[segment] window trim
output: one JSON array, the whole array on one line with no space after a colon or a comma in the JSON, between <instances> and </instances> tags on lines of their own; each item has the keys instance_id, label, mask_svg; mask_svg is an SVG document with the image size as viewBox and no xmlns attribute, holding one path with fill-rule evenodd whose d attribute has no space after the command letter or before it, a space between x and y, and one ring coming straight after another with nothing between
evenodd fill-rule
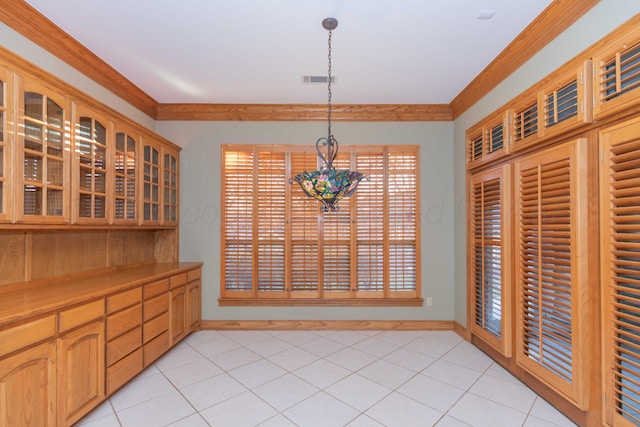
<instances>
[{"instance_id":1,"label":"window trim","mask_svg":"<svg viewBox=\"0 0 640 427\"><path fill-rule=\"evenodd\" d=\"M409 244L414 252L415 288L407 291L397 290L389 290L391 283L388 270L384 272L385 276L384 291L366 291L358 290L356 280L357 262L350 261L350 279L347 292L337 291L327 292L317 286L313 291L292 291L290 274L291 260L291 208L292 194L299 189L288 182L288 178L296 173L292 168L291 154L296 153L313 155L314 167L317 160L315 148L293 145L238 144L222 144L221 149L221 192L220 291L219 305L224 306L261 305L286 306L313 305L394 306L422 306L420 270L420 213L419 145L365 146L342 146L339 158L352 169L356 169L356 156L371 153L383 155L386 162L390 153L410 152L416 161L411 173L416 186L413 200L415 215L412 219L414 231ZM226 179L225 153L236 150L241 150L246 153L252 152L254 159L252 159L254 184L257 179L257 155L260 149L268 148L271 152L285 152L285 172L287 181L285 185L285 244L287 248L285 255L285 282L283 291L259 292L255 272L251 273L251 289L241 290L230 290L226 288L226 248L227 240L225 235L226 219L225 185ZM356 196L362 187L363 183L350 199L343 199L341 209L349 209L351 216L349 220L351 231L349 239L350 260L356 260L357 241L355 215L357 208ZM384 238L385 258L389 255L389 241L402 241L388 237ZM257 208L257 199L254 198L249 209L254 213ZM386 163L381 173L388 179L389 169ZM255 236L257 217L252 219L252 232ZM385 218L382 228L389 229L388 219ZM318 219L322 224L324 215L318 211ZM252 255L252 265L256 265L257 256ZM257 240L252 236L251 241ZM251 251L256 252L255 246Z\"/></svg>"}]
</instances>

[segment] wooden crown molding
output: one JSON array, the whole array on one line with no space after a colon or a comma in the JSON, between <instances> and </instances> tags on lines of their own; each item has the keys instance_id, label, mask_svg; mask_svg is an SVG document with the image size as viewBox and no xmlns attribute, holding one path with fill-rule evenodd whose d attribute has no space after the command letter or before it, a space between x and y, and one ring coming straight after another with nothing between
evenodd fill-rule
<instances>
[{"instance_id":1,"label":"wooden crown molding","mask_svg":"<svg viewBox=\"0 0 640 427\"><path fill-rule=\"evenodd\" d=\"M220 121L327 121L327 106L322 104L159 104L156 119L161 120L197 120ZM332 121L450 121L454 119L448 104L340 104L332 106Z\"/></svg>"},{"instance_id":2,"label":"wooden crown molding","mask_svg":"<svg viewBox=\"0 0 640 427\"><path fill-rule=\"evenodd\" d=\"M0 20L16 31L37 44L154 119L161 120L261 121L317 121L326 120L326 105L316 104L160 104L23 0L0 0ZM336 121L452 121L484 96L601 0L555 0L449 104L397 104L333 105L332 119Z\"/></svg>"},{"instance_id":3,"label":"wooden crown molding","mask_svg":"<svg viewBox=\"0 0 640 427\"><path fill-rule=\"evenodd\" d=\"M151 117L155 118L158 104L155 100L135 85L116 70L52 22L23 0L0 0L0 21L40 46L132 105Z\"/></svg>"},{"instance_id":4,"label":"wooden crown molding","mask_svg":"<svg viewBox=\"0 0 640 427\"><path fill-rule=\"evenodd\" d=\"M464 89L450 103L454 119L457 118L520 67L599 2L601 0L555 0L537 17Z\"/></svg>"}]
</instances>

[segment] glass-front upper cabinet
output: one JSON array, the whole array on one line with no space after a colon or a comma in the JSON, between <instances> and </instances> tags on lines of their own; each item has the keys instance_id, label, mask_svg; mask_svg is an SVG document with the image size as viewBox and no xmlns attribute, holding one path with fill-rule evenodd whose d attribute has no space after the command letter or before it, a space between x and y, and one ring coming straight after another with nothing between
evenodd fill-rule
<instances>
[{"instance_id":1,"label":"glass-front upper cabinet","mask_svg":"<svg viewBox=\"0 0 640 427\"><path fill-rule=\"evenodd\" d=\"M142 223L160 223L160 150L157 145L149 141L143 142L143 149L142 168L143 172L142 177L143 194L142 205Z\"/></svg>"},{"instance_id":2,"label":"glass-front upper cabinet","mask_svg":"<svg viewBox=\"0 0 640 427\"><path fill-rule=\"evenodd\" d=\"M129 130L123 129L118 129L115 138L114 175L115 188L114 189L114 223L137 223L138 218L137 199L137 169L139 160L139 138L136 134Z\"/></svg>"},{"instance_id":3,"label":"glass-front upper cabinet","mask_svg":"<svg viewBox=\"0 0 640 427\"><path fill-rule=\"evenodd\" d=\"M70 149L67 130L69 126L68 111L68 101L63 97L35 84L24 81L19 100L20 112L18 135L18 165L23 169L22 174L16 174L18 179L15 202L16 220L23 222L52 223L69 222L69 153Z\"/></svg>"},{"instance_id":4,"label":"glass-front upper cabinet","mask_svg":"<svg viewBox=\"0 0 640 427\"><path fill-rule=\"evenodd\" d=\"M11 128L13 120L10 117L11 111L8 107L10 104L10 93L11 95L10 85L11 79L9 73L4 69L0 67L0 222L7 222L11 220L10 191L9 186L12 181L10 177L11 171L11 166L10 139L12 136Z\"/></svg>"},{"instance_id":5,"label":"glass-front upper cabinet","mask_svg":"<svg viewBox=\"0 0 640 427\"><path fill-rule=\"evenodd\" d=\"M178 153L166 148L163 151L162 171L163 187L162 204L163 208L162 217L163 224L174 225L178 223L178 166L179 162Z\"/></svg>"},{"instance_id":6,"label":"glass-front upper cabinet","mask_svg":"<svg viewBox=\"0 0 640 427\"><path fill-rule=\"evenodd\" d=\"M111 177L111 171L108 153L111 144L112 132L109 120L90 110L79 106L75 115L74 144L74 162L72 178L76 195L73 199L73 212L74 222L108 223L108 184Z\"/></svg>"}]
</instances>

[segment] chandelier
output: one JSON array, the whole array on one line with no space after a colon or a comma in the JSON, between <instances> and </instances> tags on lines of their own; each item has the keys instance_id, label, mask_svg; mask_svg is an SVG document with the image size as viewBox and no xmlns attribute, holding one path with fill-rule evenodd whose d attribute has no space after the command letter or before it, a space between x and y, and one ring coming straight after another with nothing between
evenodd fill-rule
<instances>
[{"instance_id":1,"label":"chandelier","mask_svg":"<svg viewBox=\"0 0 640 427\"><path fill-rule=\"evenodd\" d=\"M334 18L327 18L322 21L322 25L328 32L328 136L319 138L316 142L316 150L322 162L320 169L312 172L303 172L290 179L289 183L297 182L307 196L315 198L322 203L321 208L322 212L334 212L338 210L337 201L354 193L358 184L366 175L349 169L338 170L332 165L338 153L338 143L331 130L332 97L331 86L332 59L331 54L331 41L332 31L338 26L338 21Z\"/></svg>"}]
</instances>

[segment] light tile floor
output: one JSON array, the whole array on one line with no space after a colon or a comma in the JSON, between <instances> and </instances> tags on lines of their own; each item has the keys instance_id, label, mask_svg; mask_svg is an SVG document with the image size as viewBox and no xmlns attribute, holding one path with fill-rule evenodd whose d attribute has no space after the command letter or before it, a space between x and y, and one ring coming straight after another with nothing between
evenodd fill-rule
<instances>
[{"instance_id":1,"label":"light tile floor","mask_svg":"<svg viewBox=\"0 0 640 427\"><path fill-rule=\"evenodd\" d=\"M199 331L188 337L78 423L86 427L142 427L165 426L179 427L236 426L287 427L291 426L318 427L344 426L355 427L399 427L520 426L524 427L575 426L572 422L479 350L450 331Z\"/></svg>"}]
</instances>

